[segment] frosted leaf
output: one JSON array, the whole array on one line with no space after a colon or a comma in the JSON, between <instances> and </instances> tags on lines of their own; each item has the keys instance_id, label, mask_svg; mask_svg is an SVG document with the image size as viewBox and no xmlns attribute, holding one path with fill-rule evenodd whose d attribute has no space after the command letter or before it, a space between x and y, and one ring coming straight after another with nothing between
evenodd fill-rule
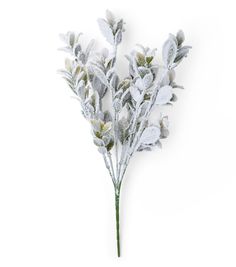
<instances>
[{"instance_id":1,"label":"frosted leaf","mask_svg":"<svg viewBox=\"0 0 236 267\"><path fill-rule=\"evenodd\" d=\"M94 90L98 92L99 97L102 98L104 95L106 91L105 85L102 83L98 77L94 76L94 77L92 81L92 86Z\"/></svg>"},{"instance_id":2,"label":"frosted leaf","mask_svg":"<svg viewBox=\"0 0 236 267\"><path fill-rule=\"evenodd\" d=\"M91 51L93 48L95 44L95 40L93 38L89 43L86 49L85 53L87 58L89 57L87 56L89 56Z\"/></svg>"},{"instance_id":3,"label":"frosted leaf","mask_svg":"<svg viewBox=\"0 0 236 267\"><path fill-rule=\"evenodd\" d=\"M178 96L177 98L176 94L172 94L172 99L171 97L170 101L175 102L178 100Z\"/></svg>"},{"instance_id":4,"label":"frosted leaf","mask_svg":"<svg viewBox=\"0 0 236 267\"><path fill-rule=\"evenodd\" d=\"M83 109L84 113L84 115L85 117L90 119L91 118L94 116L94 110L93 106L89 103L86 103L84 107L84 111Z\"/></svg>"},{"instance_id":5,"label":"frosted leaf","mask_svg":"<svg viewBox=\"0 0 236 267\"><path fill-rule=\"evenodd\" d=\"M94 144L97 146L104 146L104 141L103 140L99 138L94 134L93 139Z\"/></svg>"},{"instance_id":6,"label":"frosted leaf","mask_svg":"<svg viewBox=\"0 0 236 267\"><path fill-rule=\"evenodd\" d=\"M152 125L154 126L150 126L146 128L145 129L142 134L140 138L140 142L139 140L140 145L145 144L153 144L157 142L159 140L161 132L159 127Z\"/></svg>"},{"instance_id":7,"label":"frosted leaf","mask_svg":"<svg viewBox=\"0 0 236 267\"><path fill-rule=\"evenodd\" d=\"M123 25L124 27L124 23L123 19L120 19L116 24L116 29L119 30L119 29L123 31L124 32L125 31Z\"/></svg>"},{"instance_id":8,"label":"frosted leaf","mask_svg":"<svg viewBox=\"0 0 236 267\"><path fill-rule=\"evenodd\" d=\"M117 74L115 72L112 76L111 80L110 81L110 85L116 90L117 90L119 82L119 78Z\"/></svg>"},{"instance_id":9,"label":"frosted leaf","mask_svg":"<svg viewBox=\"0 0 236 267\"><path fill-rule=\"evenodd\" d=\"M138 71L141 78L142 78L146 75L150 73L150 72L149 68L148 68L141 66L139 68L138 66Z\"/></svg>"},{"instance_id":10,"label":"frosted leaf","mask_svg":"<svg viewBox=\"0 0 236 267\"><path fill-rule=\"evenodd\" d=\"M179 46L183 43L185 39L184 32L181 30L179 30L176 36L176 38L178 42L178 46Z\"/></svg>"},{"instance_id":11,"label":"frosted leaf","mask_svg":"<svg viewBox=\"0 0 236 267\"><path fill-rule=\"evenodd\" d=\"M78 96L79 95L83 100L85 97L84 92L85 92L84 88L85 90L85 82L82 80L81 80L76 87L75 90Z\"/></svg>"},{"instance_id":12,"label":"frosted leaf","mask_svg":"<svg viewBox=\"0 0 236 267\"><path fill-rule=\"evenodd\" d=\"M77 44L74 49L74 52L75 56L79 56L78 55L81 51L82 49L80 44Z\"/></svg>"},{"instance_id":13,"label":"frosted leaf","mask_svg":"<svg viewBox=\"0 0 236 267\"><path fill-rule=\"evenodd\" d=\"M116 112L120 112L122 108L122 103L120 99L116 98L115 100L114 98L113 105L114 109Z\"/></svg>"},{"instance_id":14,"label":"frosted leaf","mask_svg":"<svg viewBox=\"0 0 236 267\"><path fill-rule=\"evenodd\" d=\"M130 89L130 93L133 99L137 102L141 100L141 94L137 87L133 86L131 86Z\"/></svg>"},{"instance_id":15,"label":"frosted leaf","mask_svg":"<svg viewBox=\"0 0 236 267\"><path fill-rule=\"evenodd\" d=\"M170 38L164 43L162 53L163 60L165 67L170 68L174 61L176 56L177 50L177 46L175 41L171 38Z\"/></svg>"},{"instance_id":16,"label":"frosted leaf","mask_svg":"<svg viewBox=\"0 0 236 267\"><path fill-rule=\"evenodd\" d=\"M98 24L101 32L108 42L112 45L114 44L114 36L111 28L109 24L103 19L98 19Z\"/></svg>"},{"instance_id":17,"label":"frosted leaf","mask_svg":"<svg viewBox=\"0 0 236 267\"><path fill-rule=\"evenodd\" d=\"M123 144L128 135L128 130L129 124L128 120L124 117L123 117L119 120L118 125L118 137L121 143Z\"/></svg>"},{"instance_id":18,"label":"frosted leaf","mask_svg":"<svg viewBox=\"0 0 236 267\"><path fill-rule=\"evenodd\" d=\"M144 116L149 105L149 102L148 101L144 101L141 105L140 107L140 111L139 116L140 117Z\"/></svg>"},{"instance_id":19,"label":"frosted leaf","mask_svg":"<svg viewBox=\"0 0 236 267\"><path fill-rule=\"evenodd\" d=\"M75 35L72 31L69 36L69 43L71 47L73 47L75 42Z\"/></svg>"},{"instance_id":20,"label":"frosted leaf","mask_svg":"<svg viewBox=\"0 0 236 267\"><path fill-rule=\"evenodd\" d=\"M172 97L172 87L168 85L161 87L158 92L156 100L156 104L159 105L163 105L168 103Z\"/></svg>"},{"instance_id":21,"label":"frosted leaf","mask_svg":"<svg viewBox=\"0 0 236 267\"><path fill-rule=\"evenodd\" d=\"M65 61L65 67L67 71L71 73L72 71L72 61L71 60L67 58Z\"/></svg>"},{"instance_id":22,"label":"frosted leaf","mask_svg":"<svg viewBox=\"0 0 236 267\"><path fill-rule=\"evenodd\" d=\"M109 86L107 80L107 79L103 71L96 66L94 65L92 65L91 68L95 76L97 76L97 77L104 85Z\"/></svg>"},{"instance_id":23,"label":"frosted leaf","mask_svg":"<svg viewBox=\"0 0 236 267\"><path fill-rule=\"evenodd\" d=\"M115 44L117 45L121 43L122 39L122 31L120 30L118 30L115 36Z\"/></svg>"},{"instance_id":24,"label":"frosted leaf","mask_svg":"<svg viewBox=\"0 0 236 267\"><path fill-rule=\"evenodd\" d=\"M180 62L183 58L187 56L189 52L189 49L192 47L188 46L185 46L180 49L179 50L176 57L174 62Z\"/></svg>"},{"instance_id":25,"label":"frosted leaf","mask_svg":"<svg viewBox=\"0 0 236 267\"><path fill-rule=\"evenodd\" d=\"M151 85L153 81L153 77L152 73L148 73L150 74L146 74L143 79L143 84L145 88L149 88Z\"/></svg>"},{"instance_id":26,"label":"frosted leaf","mask_svg":"<svg viewBox=\"0 0 236 267\"><path fill-rule=\"evenodd\" d=\"M112 117L110 112L109 111L105 111L104 114L104 122L112 121Z\"/></svg>"},{"instance_id":27,"label":"frosted leaf","mask_svg":"<svg viewBox=\"0 0 236 267\"><path fill-rule=\"evenodd\" d=\"M106 154L107 150L106 147L102 146L100 146L99 148L98 146L98 151L102 154Z\"/></svg>"},{"instance_id":28,"label":"frosted leaf","mask_svg":"<svg viewBox=\"0 0 236 267\"><path fill-rule=\"evenodd\" d=\"M145 56L141 53L137 52L136 54L136 58L138 65L143 66L144 66L146 61L145 60Z\"/></svg>"},{"instance_id":29,"label":"frosted leaf","mask_svg":"<svg viewBox=\"0 0 236 267\"><path fill-rule=\"evenodd\" d=\"M76 75L76 83L77 85L79 81L84 77L85 73L86 72L82 71L77 74Z\"/></svg>"},{"instance_id":30,"label":"frosted leaf","mask_svg":"<svg viewBox=\"0 0 236 267\"><path fill-rule=\"evenodd\" d=\"M112 26L114 25L116 21L115 22L115 17L111 11L110 10L106 10L106 18L108 23Z\"/></svg>"},{"instance_id":31,"label":"frosted leaf","mask_svg":"<svg viewBox=\"0 0 236 267\"><path fill-rule=\"evenodd\" d=\"M174 81L175 77L175 71L173 70L171 70L167 73L169 74L169 79L171 83Z\"/></svg>"}]
</instances>

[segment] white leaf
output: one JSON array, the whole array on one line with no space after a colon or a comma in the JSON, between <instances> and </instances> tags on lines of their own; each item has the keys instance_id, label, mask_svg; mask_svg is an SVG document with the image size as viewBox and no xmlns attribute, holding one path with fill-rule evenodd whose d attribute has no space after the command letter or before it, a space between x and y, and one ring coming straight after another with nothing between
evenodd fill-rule
<instances>
[{"instance_id":1,"label":"white leaf","mask_svg":"<svg viewBox=\"0 0 236 267\"><path fill-rule=\"evenodd\" d=\"M93 38L89 43L86 49L85 53L87 58L89 57L87 56L89 56L91 51L93 48L95 44L95 40Z\"/></svg>"},{"instance_id":2,"label":"white leaf","mask_svg":"<svg viewBox=\"0 0 236 267\"><path fill-rule=\"evenodd\" d=\"M101 32L108 42L112 45L114 44L114 36L111 28L109 24L103 19L98 19L98 24L101 31Z\"/></svg>"},{"instance_id":3,"label":"white leaf","mask_svg":"<svg viewBox=\"0 0 236 267\"><path fill-rule=\"evenodd\" d=\"M168 85L161 87L158 92L156 100L156 104L159 105L163 105L169 102L172 97L172 87Z\"/></svg>"},{"instance_id":4,"label":"white leaf","mask_svg":"<svg viewBox=\"0 0 236 267\"><path fill-rule=\"evenodd\" d=\"M172 65L175 59L177 51L177 46L175 42L172 38L170 38L164 43L163 47L162 54L164 64L168 69Z\"/></svg>"},{"instance_id":5,"label":"white leaf","mask_svg":"<svg viewBox=\"0 0 236 267\"><path fill-rule=\"evenodd\" d=\"M118 30L115 36L115 44L117 45L121 43L122 39L122 31L120 30Z\"/></svg>"},{"instance_id":6,"label":"white leaf","mask_svg":"<svg viewBox=\"0 0 236 267\"><path fill-rule=\"evenodd\" d=\"M140 142L139 140L140 145L145 144L153 144L157 142L159 140L161 132L159 127L155 126L150 126L146 128L143 132L140 138Z\"/></svg>"},{"instance_id":7,"label":"white leaf","mask_svg":"<svg viewBox=\"0 0 236 267\"><path fill-rule=\"evenodd\" d=\"M107 79L103 71L96 66L94 65L91 66L93 72L97 77L104 85L109 86L109 83L108 85Z\"/></svg>"},{"instance_id":8,"label":"white leaf","mask_svg":"<svg viewBox=\"0 0 236 267\"><path fill-rule=\"evenodd\" d=\"M178 45L180 45L184 42L185 38L184 33L182 30L179 30L176 36L177 42L178 40Z\"/></svg>"},{"instance_id":9,"label":"white leaf","mask_svg":"<svg viewBox=\"0 0 236 267\"><path fill-rule=\"evenodd\" d=\"M116 21L115 22L115 17L111 11L110 10L106 10L106 18L108 22L110 25L114 25Z\"/></svg>"},{"instance_id":10,"label":"white leaf","mask_svg":"<svg viewBox=\"0 0 236 267\"><path fill-rule=\"evenodd\" d=\"M135 82L135 86L140 90L143 91L145 88L142 78L138 78Z\"/></svg>"},{"instance_id":11,"label":"white leaf","mask_svg":"<svg viewBox=\"0 0 236 267\"><path fill-rule=\"evenodd\" d=\"M130 89L130 93L133 99L137 102L141 100L141 94L137 87L133 86L131 86Z\"/></svg>"},{"instance_id":12,"label":"white leaf","mask_svg":"<svg viewBox=\"0 0 236 267\"><path fill-rule=\"evenodd\" d=\"M143 84L145 88L149 88L151 85L153 81L153 77L152 73L148 73L150 74L146 74L143 79Z\"/></svg>"},{"instance_id":13,"label":"white leaf","mask_svg":"<svg viewBox=\"0 0 236 267\"><path fill-rule=\"evenodd\" d=\"M101 98L104 96L106 89L105 91L105 87L104 85L101 81L97 76L95 76L92 81L92 86L94 90L98 92L100 98Z\"/></svg>"},{"instance_id":14,"label":"white leaf","mask_svg":"<svg viewBox=\"0 0 236 267\"><path fill-rule=\"evenodd\" d=\"M72 66L73 68L72 63L72 61L70 59L66 58L65 61L65 67L67 71L71 73L72 71Z\"/></svg>"}]
</instances>

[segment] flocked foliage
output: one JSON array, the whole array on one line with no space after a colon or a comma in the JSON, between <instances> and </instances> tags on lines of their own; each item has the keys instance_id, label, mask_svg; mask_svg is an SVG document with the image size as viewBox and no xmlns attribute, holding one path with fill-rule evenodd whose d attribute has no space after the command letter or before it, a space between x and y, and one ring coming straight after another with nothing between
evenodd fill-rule
<instances>
[{"instance_id":1,"label":"flocked foliage","mask_svg":"<svg viewBox=\"0 0 236 267\"><path fill-rule=\"evenodd\" d=\"M175 92L176 88L183 88L175 83L175 69L179 64L188 54L190 46L184 46L183 43L185 38L183 31L179 31L176 35L170 34L168 38L165 42L162 49L162 62L157 60L156 49L152 49L141 45L137 45L136 49L126 56L129 66L129 72L125 78L120 78L115 69L117 49L122 40L124 31L124 23L122 19L116 19L110 11L106 11L106 19L98 19L98 24L102 34L109 44L110 50L105 48L101 51L95 51L95 42L93 39L85 48L81 43L81 34L69 32L60 36L66 45L62 50L69 52L70 58L65 59L65 69L59 71L81 104L82 113L84 117L90 124L93 141L104 158L105 165L109 172L114 186L115 192L116 222L118 256L120 256L119 213L119 200L122 181L129 162L134 153L138 151L147 151L151 150L156 146L161 148L161 140L167 138L169 134L168 125L168 117L163 115L159 112L159 118L154 122L150 122L150 114L155 110L160 110L162 106L171 104L177 100ZM106 106L104 100L106 96L110 97L110 106Z\"/></svg>"}]
</instances>

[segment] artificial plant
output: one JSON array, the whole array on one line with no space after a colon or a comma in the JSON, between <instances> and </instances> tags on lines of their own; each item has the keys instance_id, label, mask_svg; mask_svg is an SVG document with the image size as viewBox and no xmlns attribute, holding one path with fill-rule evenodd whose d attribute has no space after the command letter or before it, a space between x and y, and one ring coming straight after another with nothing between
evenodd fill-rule
<instances>
[{"instance_id":1,"label":"artificial plant","mask_svg":"<svg viewBox=\"0 0 236 267\"><path fill-rule=\"evenodd\" d=\"M99 28L109 44L110 49L104 49L100 51L94 51L95 41L91 40L86 47L81 46L81 33L69 32L60 36L66 45L62 50L69 52L70 58L65 59L65 69L59 71L81 104L83 117L90 123L93 140L103 158L114 187L115 201L116 225L117 253L120 257L120 242L119 209L121 185L128 165L133 154L138 151L148 151L156 146L161 147L161 140L167 137L169 133L168 126L168 117L159 112L159 118L151 123L150 114L155 110L160 111L162 106L172 104L177 98L174 92L176 88L183 88L175 83L175 69L188 54L190 47L182 45L185 39L183 31L179 31L176 35L170 34L162 49L162 61L157 59L156 50L139 45L126 57L129 65L129 72L125 78L120 78L116 72L116 65L117 49L122 40L124 31L124 21L115 17L110 11L106 11L106 19L98 19Z\"/></svg>"}]
</instances>

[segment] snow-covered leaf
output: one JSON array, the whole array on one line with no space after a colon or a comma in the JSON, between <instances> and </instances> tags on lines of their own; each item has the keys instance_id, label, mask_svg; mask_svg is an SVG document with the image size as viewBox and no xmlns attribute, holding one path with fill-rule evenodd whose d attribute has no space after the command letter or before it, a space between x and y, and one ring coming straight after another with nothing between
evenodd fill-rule
<instances>
[{"instance_id":1,"label":"snow-covered leaf","mask_svg":"<svg viewBox=\"0 0 236 267\"><path fill-rule=\"evenodd\" d=\"M161 87L158 92L156 100L156 104L159 105L163 105L168 103L172 97L172 87L168 85Z\"/></svg>"},{"instance_id":2,"label":"snow-covered leaf","mask_svg":"<svg viewBox=\"0 0 236 267\"><path fill-rule=\"evenodd\" d=\"M108 23L112 26L114 25L116 21L115 20L115 16L114 15L110 10L106 10L106 18Z\"/></svg>"},{"instance_id":3,"label":"snow-covered leaf","mask_svg":"<svg viewBox=\"0 0 236 267\"><path fill-rule=\"evenodd\" d=\"M94 65L92 65L91 68L95 76L97 76L97 77L104 85L109 86L109 85L107 81L107 79L104 73L101 69Z\"/></svg>"},{"instance_id":4,"label":"snow-covered leaf","mask_svg":"<svg viewBox=\"0 0 236 267\"><path fill-rule=\"evenodd\" d=\"M145 89L150 87L153 81L153 77L152 73L148 73L150 74L146 74L143 79L143 84L145 88Z\"/></svg>"},{"instance_id":5,"label":"snow-covered leaf","mask_svg":"<svg viewBox=\"0 0 236 267\"><path fill-rule=\"evenodd\" d=\"M114 44L114 37L113 32L109 24L103 19L98 19L98 24L101 32L108 42L112 45Z\"/></svg>"},{"instance_id":6,"label":"snow-covered leaf","mask_svg":"<svg viewBox=\"0 0 236 267\"><path fill-rule=\"evenodd\" d=\"M117 45L121 43L122 39L122 31L119 29L116 34L115 37L115 45Z\"/></svg>"},{"instance_id":7,"label":"snow-covered leaf","mask_svg":"<svg viewBox=\"0 0 236 267\"><path fill-rule=\"evenodd\" d=\"M174 61L176 56L177 50L177 46L175 41L171 38L170 38L164 43L162 53L163 60L165 67L170 68Z\"/></svg>"},{"instance_id":8,"label":"snow-covered leaf","mask_svg":"<svg viewBox=\"0 0 236 267\"><path fill-rule=\"evenodd\" d=\"M133 99L137 102L139 102L141 99L141 93L137 87L135 86L131 86L130 89L130 93Z\"/></svg>"},{"instance_id":9,"label":"snow-covered leaf","mask_svg":"<svg viewBox=\"0 0 236 267\"><path fill-rule=\"evenodd\" d=\"M121 143L123 144L128 135L128 131L129 123L127 119L128 118L123 117L119 120L118 125L118 137Z\"/></svg>"},{"instance_id":10,"label":"snow-covered leaf","mask_svg":"<svg viewBox=\"0 0 236 267\"><path fill-rule=\"evenodd\" d=\"M74 52L75 56L78 56L79 52L81 52L82 49L80 44L77 44L74 49Z\"/></svg>"},{"instance_id":11,"label":"snow-covered leaf","mask_svg":"<svg viewBox=\"0 0 236 267\"><path fill-rule=\"evenodd\" d=\"M185 46L180 49L178 51L175 59L174 62L180 62L183 58L187 56L189 52L189 49L192 47L188 46Z\"/></svg>"},{"instance_id":12,"label":"snow-covered leaf","mask_svg":"<svg viewBox=\"0 0 236 267\"><path fill-rule=\"evenodd\" d=\"M67 71L71 73L72 71L72 61L70 59L66 58L65 63L65 67Z\"/></svg>"},{"instance_id":13,"label":"snow-covered leaf","mask_svg":"<svg viewBox=\"0 0 236 267\"><path fill-rule=\"evenodd\" d=\"M87 58L88 58L89 54L90 56L91 51L93 48L95 44L95 40L93 38L89 43L86 49L85 53Z\"/></svg>"},{"instance_id":14,"label":"snow-covered leaf","mask_svg":"<svg viewBox=\"0 0 236 267\"><path fill-rule=\"evenodd\" d=\"M146 128L145 129L142 134L140 138L140 142L139 140L140 145L143 144L153 144L157 142L159 140L161 132L159 127L152 125L154 126L150 126Z\"/></svg>"},{"instance_id":15,"label":"snow-covered leaf","mask_svg":"<svg viewBox=\"0 0 236 267\"><path fill-rule=\"evenodd\" d=\"M104 96L106 88L105 87L104 83L102 83L100 79L96 76L95 75L92 81L92 86L94 90L98 92L100 98L102 98Z\"/></svg>"},{"instance_id":16,"label":"snow-covered leaf","mask_svg":"<svg viewBox=\"0 0 236 267\"><path fill-rule=\"evenodd\" d=\"M183 43L185 39L184 32L181 30L179 30L176 36L176 38L178 42L178 46L179 46Z\"/></svg>"}]
</instances>

